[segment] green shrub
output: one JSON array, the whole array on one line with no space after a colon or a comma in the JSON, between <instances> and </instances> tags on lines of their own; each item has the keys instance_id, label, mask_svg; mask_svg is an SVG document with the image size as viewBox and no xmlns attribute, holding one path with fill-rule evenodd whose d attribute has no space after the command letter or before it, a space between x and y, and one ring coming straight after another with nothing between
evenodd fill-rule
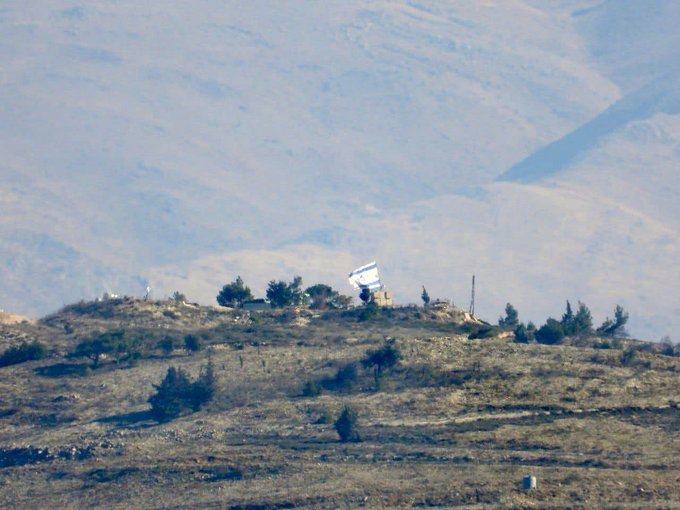
<instances>
[{"instance_id":1,"label":"green shrub","mask_svg":"<svg viewBox=\"0 0 680 510\"><path fill-rule=\"evenodd\" d=\"M151 415L159 422L169 421L185 413L199 410L201 406L212 399L215 393L216 381L213 364L211 360L205 368L204 366L196 381L192 382L186 372L181 369L170 367L160 385L155 386L157 392L147 400L151 405Z\"/></svg>"},{"instance_id":2,"label":"green shrub","mask_svg":"<svg viewBox=\"0 0 680 510\"><path fill-rule=\"evenodd\" d=\"M375 303L371 302L366 305L359 311L358 318L358 322L365 322L371 320L375 318L379 315L379 307Z\"/></svg>"},{"instance_id":3,"label":"green shrub","mask_svg":"<svg viewBox=\"0 0 680 510\"><path fill-rule=\"evenodd\" d=\"M320 413L319 418L313 423L318 424L329 424L334 422L334 418L332 413L331 411L327 409L323 409Z\"/></svg>"},{"instance_id":4,"label":"green shrub","mask_svg":"<svg viewBox=\"0 0 680 510\"><path fill-rule=\"evenodd\" d=\"M174 348L174 341L171 336L166 336L159 341L157 345L159 349L161 349L165 355L169 355L173 352Z\"/></svg>"},{"instance_id":5,"label":"green shrub","mask_svg":"<svg viewBox=\"0 0 680 510\"><path fill-rule=\"evenodd\" d=\"M323 379L320 383L321 387L331 391L340 391L347 392L351 391L357 379L358 374L355 363L349 363L339 367L334 376Z\"/></svg>"},{"instance_id":6,"label":"green shrub","mask_svg":"<svg viewBox=\"0 0 680 510\"><path fill-rule=\"evenodd\" d=\"M201 340L197 337L193 335L186 335L184 339L184 345L186 349L191 352L198 352L202 350L203 346Z\"/></svg>"},{"instance_id":7,"label":"green shrub","mask_svg":"<svg viewBox=\"0 0 680 510\"><path fill-rule=\"evenodd\" d=\"M553 318L549 318L544 325L536 331L535 336L537 342L550 345L557 344L564 338L564 331L561 323Z\"/></svg>"},{"instance_id":8,"label":"green shrub","mask_svg":"<svg viewBox=\"0 0 680 510\"><path fill-rule=\"evenodd\" d=\"M21 363L28 361L41 359L47 357L47 348L41 343L36 340L30 343L23 342L19 345L10 347L0 355L0 367L8 366Z\"/></svg>"},{"instance_id":9,"label":"green shrub","mask_svg":"<svg viewBox=\"0 0 680 510\"><path fill-rule=\"evenodd\" d=\"M535 341L534 331L529 329L522 323L517 326L517 327L514 331L514 343L522 343L527 344Z\"/></svg>"},{"instance_id":10,"label":"green shrub","mask_svg":"<svg viewBox=\"0 0 680 510\"><path fill-rule=\"evenodd\" d=\"M315 309L322 310L340 308L346 308L352 303L352 298L347 296L342 295L331 287L325 284L316 284L305 289L305 294L308 298L310 308Z\"/></svg>"},{"instance_id":11,"label":"green shrub","mask_svg":"<svg viewBox=\"0 0 680 510\"><path fill-rule=\"evenodd\" d=\"M323 390L322 386L319 382L310 380L305 382L304 387L303 385L302 395L306 397L315 397L321 395Z\"/></svg>"},{"instance_id":12,"label":"green shrub","mask_svg":"<svg viewBox=\"0 0 680 510\"><path fill-rule=\"evenodd\" d=\"M342 442L349 442L351 441L356 442L360 441L360 437L358 431L357 431L358 417L357 413L350 406L345 406L342 412L336 421L334 427Z\"/></svg>"}]
</instances>

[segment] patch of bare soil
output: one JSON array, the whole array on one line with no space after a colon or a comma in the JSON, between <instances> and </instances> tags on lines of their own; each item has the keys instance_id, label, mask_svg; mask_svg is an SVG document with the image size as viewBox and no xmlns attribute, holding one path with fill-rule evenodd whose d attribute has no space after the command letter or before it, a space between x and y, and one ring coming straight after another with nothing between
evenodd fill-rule
<instances>
[{"instance_id":1,"label":"patch of bare soil","mask_svg":"<svg viewBox=\"0 0 680 510\"><path fill-rule=\"evenodd\" d=\"M32 323L35 322L28 318L23 316L2 311L0 311L0 325L10 325L24 323Z\"/></svg>"}]
</instances>

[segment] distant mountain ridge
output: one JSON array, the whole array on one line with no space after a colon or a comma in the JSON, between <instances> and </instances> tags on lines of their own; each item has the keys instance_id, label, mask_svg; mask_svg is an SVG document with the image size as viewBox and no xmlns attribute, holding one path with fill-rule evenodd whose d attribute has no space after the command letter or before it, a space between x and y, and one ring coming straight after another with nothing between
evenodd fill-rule
<instances>
[{"instance_id":1,"label":"distant mountain ridge","mask_svg":"<svg viewBox=\"0 0 680 510\"><path fill-rule=\"evenodd\" d=\"M434 296L468 301L471 274L479 276L479 314L493 320L511 300L525 320L539 321L562 310L565 299L586 301L599 321L619 303L631 312L630 331L639 336L680 338L680 304L673 298L680 283L680 212L678 82L680 5L670 0L644 5L632 0L501 1L468 5L421 0L398 2L357 0L316 4L253 2L234 4L210 0L198 6L162 3L77 4L69 0L10 2L0 12L2 68L0 75L0 279L0 307L37 317L75 300L112 292L139 296L149 284L158 298L178 290L203 303L212 303L219 288L239 274L261 295L270 279L289 279L295 274L344 289L347 271L376 258L398 302L418 301L422 284Z\"/></svg>"}]
</instances>

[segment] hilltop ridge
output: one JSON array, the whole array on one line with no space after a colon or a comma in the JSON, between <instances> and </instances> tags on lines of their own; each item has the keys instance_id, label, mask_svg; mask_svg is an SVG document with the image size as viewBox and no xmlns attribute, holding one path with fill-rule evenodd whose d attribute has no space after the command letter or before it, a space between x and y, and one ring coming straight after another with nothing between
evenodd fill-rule
<instances>
[{"instance_id":1,"label":"hilltop ridge","mask_svg":"<svg viewBox=\"0 0 680 510\"><path fill-rule=\"evenodd\" d=\"M677 428L679 424L680 358L672 348L633 340L574 339L558 345L514 343L512 335L494 329L487 338L470 339L487 325L467 322L461 312L411 307L384 309L367 318L357 310L313 311L293 308L249 313L237 309L197 306L180 302L121 298L75 303L33 324L0 325L0 349L37 339L48 347L48 357L0 368L0 507L118 508L209 508L252 509L364 507L369 508L458 507L481 508L654 508L680 505ZM215 397L203 408L160 424L150 416L148 399L170 366L196 376L210 359L217 378ZM79 343L114 332L132 352L111 352L97 362L73 355ZM359 361L384 344L396 346L401 359L379 379ZM332 424L346 404L356 410L361 443L340 442ZM528 492L521 489L521 478L530 473L538 477L538 489ZM203 346L199 351L187 350L187 335Z\"/></svg>"}]
</instances>

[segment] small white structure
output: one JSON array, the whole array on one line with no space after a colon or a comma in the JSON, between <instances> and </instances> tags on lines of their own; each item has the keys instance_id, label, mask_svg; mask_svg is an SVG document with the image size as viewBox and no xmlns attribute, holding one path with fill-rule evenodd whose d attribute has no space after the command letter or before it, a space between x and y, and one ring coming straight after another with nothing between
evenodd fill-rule
<instances>
[{"instance_id":1,"label":"small white structure","mask_svg":"<svg viewBox=\"0 0 680 510\"><path fill-rule=\"evenodd\" d=\"M531 475L528 475L523 478L523 489L529 491L527 490L531 490L536 489L537 485L537 481L535 476Z\"/></svg>"},{"instance_id":2,"label":"small white structure","mask_svg":"<svg viewBox=\"0 0 680 510\"><path fill-rule=\"evenodd\" d=\"M384 307L389 307L393 306L393 297L391 291L380 290L372 293L371 299L377 306Z\"/></svg>"},{"instance_id":3,"label":"small white structure","mask_svg":"<svg viewBox=\"0 0 680 510\"><path fill-rule=\"evenodd\" d=\"M247 301L242 303L242 309L246 311L262 311L271 310L272 307L270 301L263 299L255 299Z\"/></svg>"}]
</instances>

